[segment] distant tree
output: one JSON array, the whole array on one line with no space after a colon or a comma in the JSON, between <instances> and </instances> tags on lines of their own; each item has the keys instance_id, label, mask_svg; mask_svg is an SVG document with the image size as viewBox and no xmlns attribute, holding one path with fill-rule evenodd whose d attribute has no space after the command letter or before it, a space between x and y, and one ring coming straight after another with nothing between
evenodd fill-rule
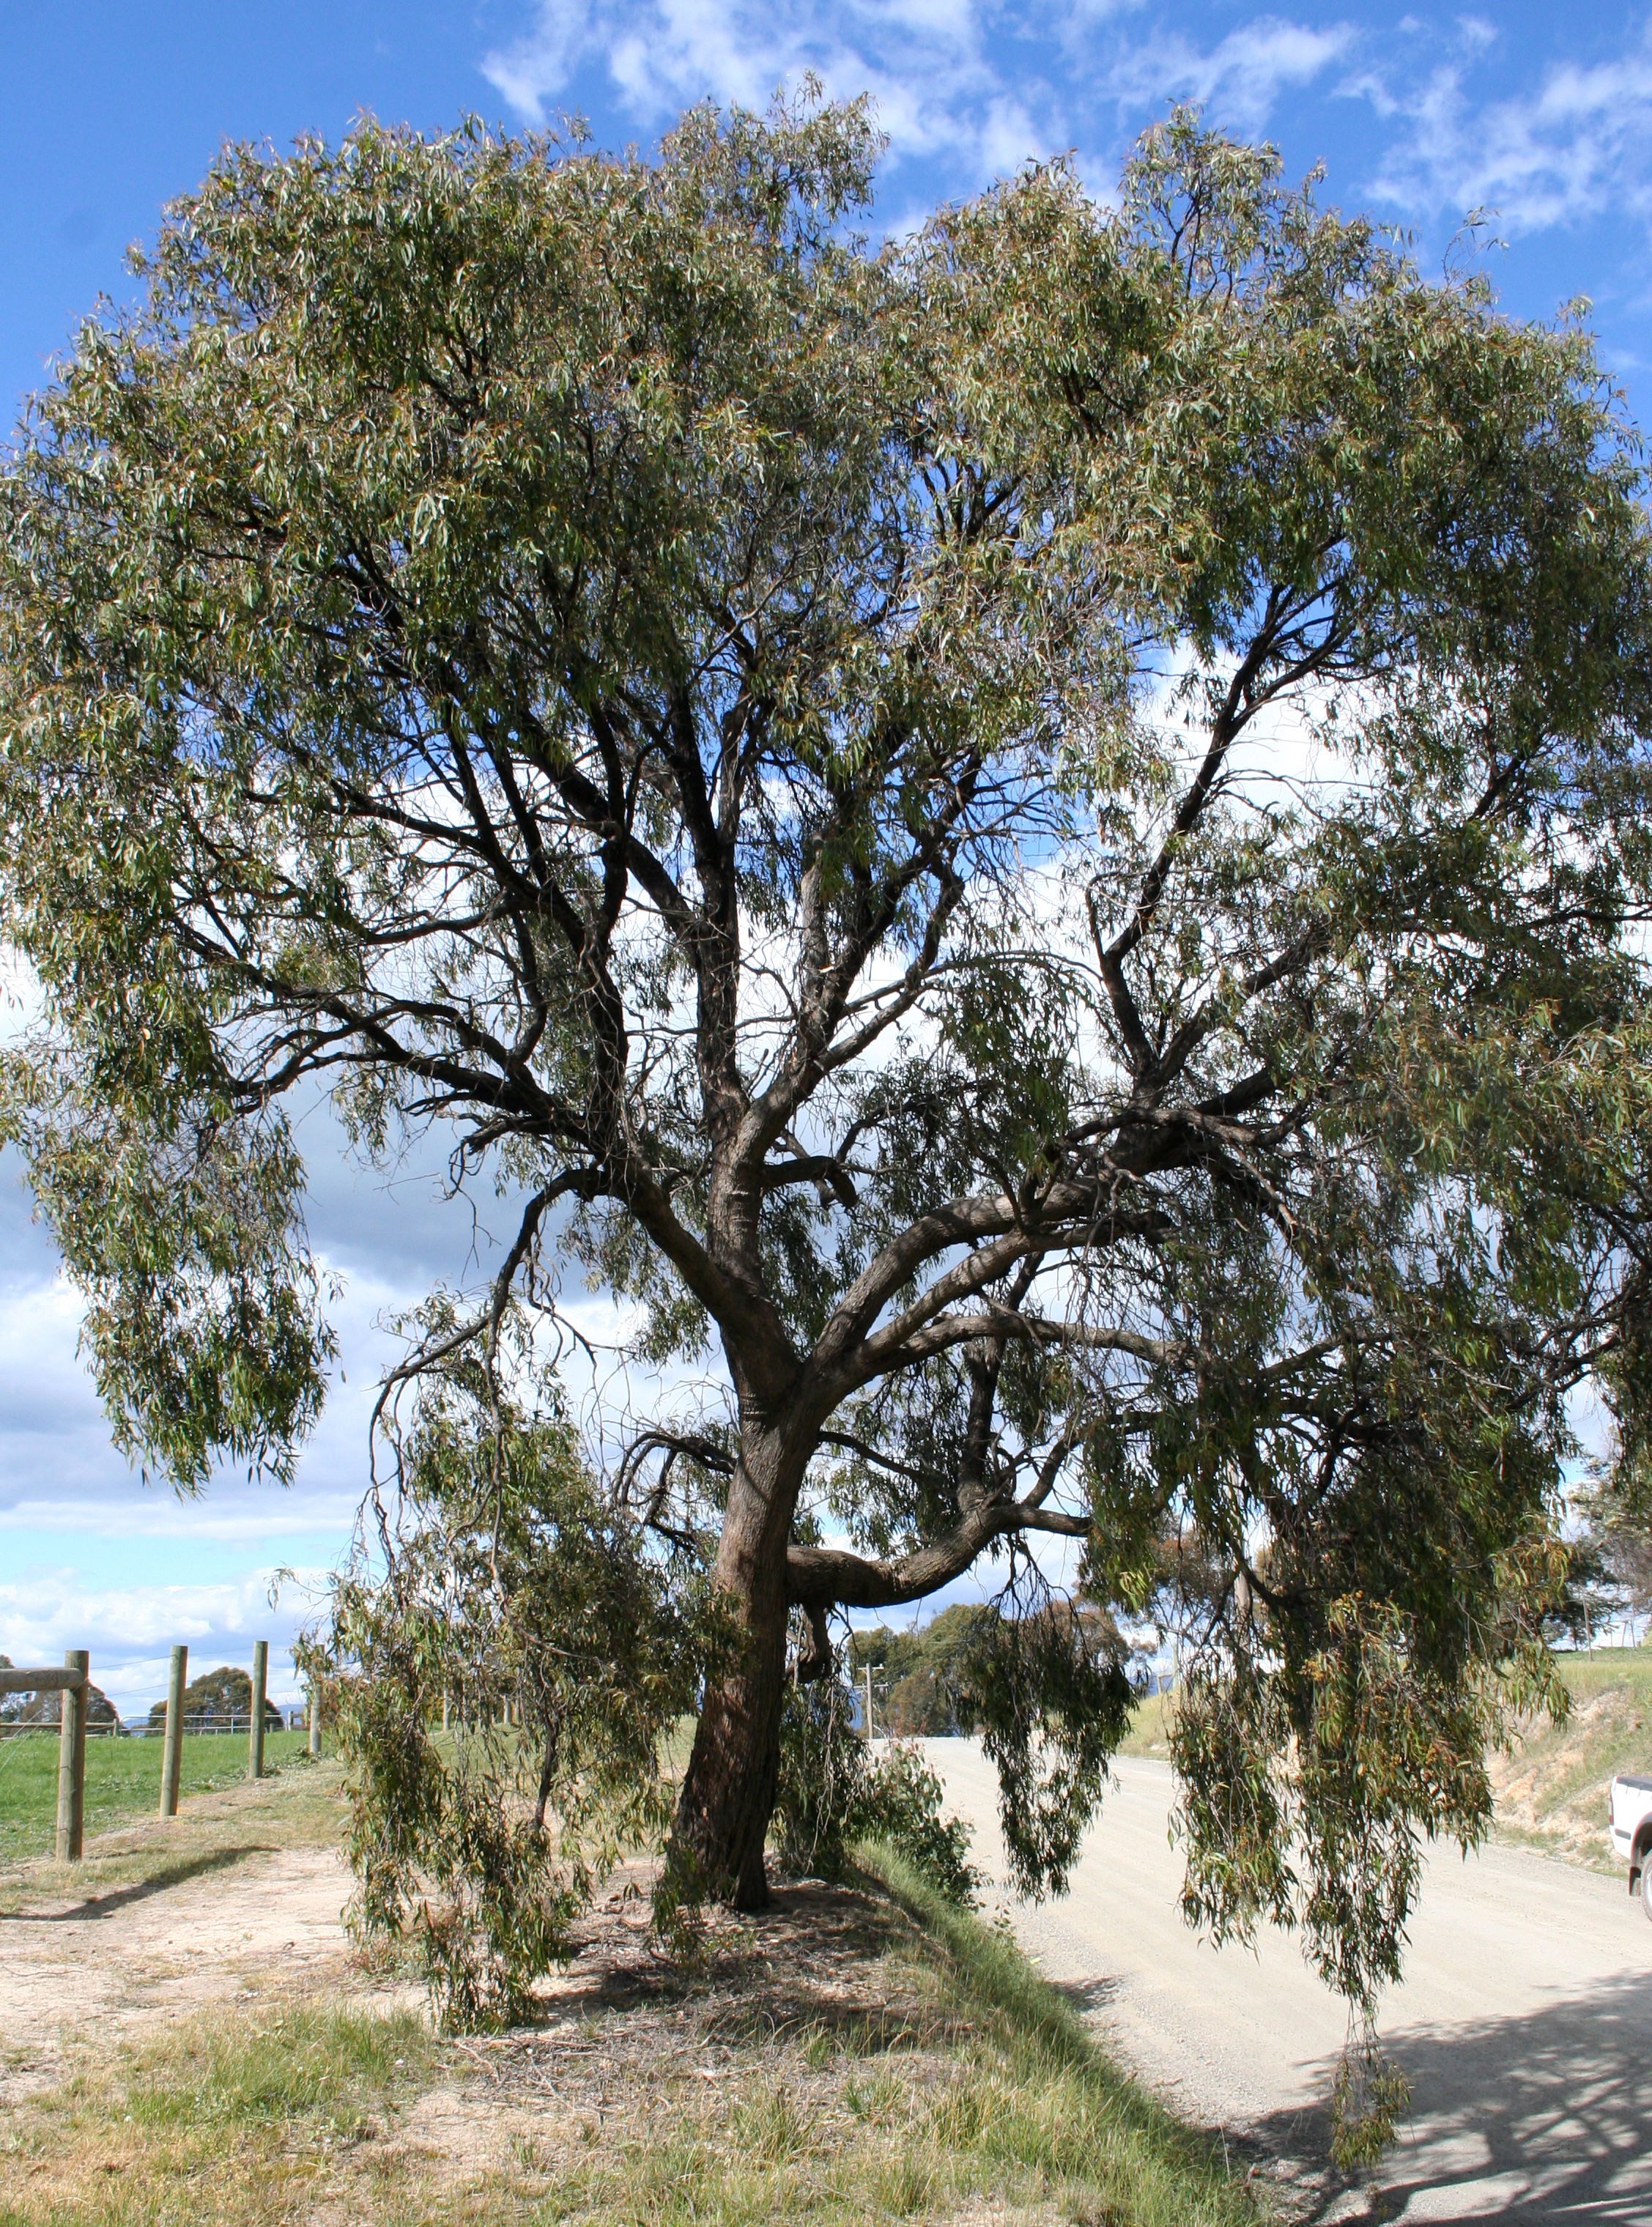
<instances>
[{"instance_id":1,"label":"distant tree","mask_svg":"<svg viewBox=\"0 0 1652 2227\"><path fill-rule=\"evenodd\" d=\"M848 1643L848 1668L857 1678L868 1667L874 1669L880 1712L877 1729L901 1738L951 1734L960 1730L960 1707L967 1718L968 1659L971 1640L992 1639L992 1610L955 1603L914 1630L877 1626L852 1631Z\"/></svg>"},{"instance_id":2,"label":"distant tree","mask_svg":"<svg viewBox=\"0 0 1652 2227\"><path fill-rule=\"evenodd\" d=\"M1176 1745L1191 1915L1225 1933L1298 1920L1325 1975L1361 2005L1396 1970L1424 1831L1476 1839L1491 1809L1483 1752L1506 1704L1557 1696L1544 1636L1565 1603L1559 1491L1569 1392L1593 1371L1629 1421L1646 1412L1649 575L1638 453L1580 329L1512 323L1472 275L1429 284L1373 229L1281 187L1276 158L1175 120L1147 135L1112 208L1045 165L873 254L845 234L877 150L860 109L685 119L653 162L464 132L433 142L364 124L340 150L229 151L139 261L143 307L87 325L15 453L0 501L0 921L38 981L41 1019L9 1064L9 1123L86 1305L86 1341L120 1440L193 1489L220 1455L289 1471L332 1354L286 1101L322 1087L375 1164L433 1129L450 1139L454 1186L501 1185L519 1219L490 1292L435 1295L389 1395L474 1366L482 1433L528 1426L565 1261L630 1311L636 1356L705 1370L698 1402L592 1425L612 1522L710 1571L724 1616L675 1814L677 1854L717 1894L761 1904L793 1616L800 1678L827 1662L832 1612L915 1603L983 1564L1011 1588L974 1672L1017 1878L1055 1885L1132 1701L1120 1651L1040 1605L1039 1542L1069 1540L1093 1602L1188 1625Z\"/></svg>"},{"instance_id":3,"label":"distant tree","mask_svg":"<svg viewBox=\"0 0 1652 2227\"><path fill-rule=\"evenodd\" d=\"M0 1711L6 1721L44 1729L60 1727L62 1721L62 1694L51 1690L24 1696L5 1697L11 1706ZM119 1713L100 1688L90 1683L86 1689L86 1722L89 1728L120 1728Z\"/></svg>"},{"instance_id":4,"label":"distant tree","mask_svg":"<svg viewBox=\"0 0 1652 2227\"><path fill-rule=\"evenodd\" d=\"M186 1722L195 1717L250 1718L252 1684L248 1671L224 1665L217 1669L198 1675L185 1687L182 1714ZM167 1703L161 1700L151 1706L147 1720L151 1731L164 1728ZM265 1711L266 1728L280 1729L283 1720L279 1707L266 1700Z\"/></svg>"}]
</instances>

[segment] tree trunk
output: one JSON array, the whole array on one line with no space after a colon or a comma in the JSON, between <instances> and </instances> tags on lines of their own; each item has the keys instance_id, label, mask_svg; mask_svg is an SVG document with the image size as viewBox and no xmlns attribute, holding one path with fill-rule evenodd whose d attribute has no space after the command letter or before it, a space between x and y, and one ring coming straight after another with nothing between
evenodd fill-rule
<instances>
[{"instance_id":1,"label":"tree trunk","mask_svg":"<svg viewBox=\"0 0 1652 2227\"><path fill-rule=\"evenodd\" d=\"M788 1614L786 1553L794 1495L783 1489L780 1445L770 1434L743 1452L732 1484L713 1578L732 1608L737 1625L737 1656L721 1675L708 1681L673 1830L676 1847L693 1859L706 1893L743 1911L760 1911L769 1899L763 1850L776 1789Z\"/></svg>"}]
</instances>

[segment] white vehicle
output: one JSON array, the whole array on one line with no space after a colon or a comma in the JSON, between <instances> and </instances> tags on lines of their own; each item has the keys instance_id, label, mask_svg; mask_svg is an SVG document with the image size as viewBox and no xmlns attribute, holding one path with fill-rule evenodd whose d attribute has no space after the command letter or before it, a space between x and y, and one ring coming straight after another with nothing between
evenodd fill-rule
<instances>
[{"instance_id":1,"label":"white vehicle","mask_svg":"<svg viewBox=\"0 0 1652 2227\"><path fill-rule=\"evenodd\" d=\"M1614 1848L1628 1860L1630 1892L1638 1892L1648 1917L1652 1919L1652 1777L1619 1774L1612 1780L1609 1796L1609 1825Z\"/></svg>"}]
</instances>

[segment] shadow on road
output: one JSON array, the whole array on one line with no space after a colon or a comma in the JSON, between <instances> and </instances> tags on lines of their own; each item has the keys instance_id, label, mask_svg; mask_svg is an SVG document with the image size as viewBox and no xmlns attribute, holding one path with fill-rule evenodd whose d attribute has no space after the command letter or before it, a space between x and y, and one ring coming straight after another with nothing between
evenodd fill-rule
<instances>
[{"instance_id":1,"label":"shadow on road","mask_svg":"<svg viewBox=\"0 0 1652 2227\"><path fill-rule=\"evenodd\" d=\"M1119 1998L1123 1991L1123 1982L1115 1976L1105 1975L1079 1980L1050 1979L1048 1982L1056 1993L1067 1998L1083 2016L1104 2012Z\"/></svg>"},{"instance_id":2,"label":"shadow on road","mask_svg":"<svg viewBox=\"0 0 1652 2227\"><path fill-rule=\"evenodd\" d=\"M1347 2195L1328 2192L1314 2217L1352 2220L1495 2218L1524 2227L1588 2221L1590 2227L1648 2227L1652 2204L1652 1963L1647 1974L1612 1980L1527 2014L1469 2026L1406 2029L1384 2038L1412 2084L1412 2116L1367 2191L1365 2210L1349 2210ZM1253 2129L1274 2155L1302 2159L1305 2147L1324 2155L1323 2123L1311 2136L1303 2114L1281 2112ZM1334 2067L1320 2069L1327 2087Z\"/></svg>"}]
</instances>

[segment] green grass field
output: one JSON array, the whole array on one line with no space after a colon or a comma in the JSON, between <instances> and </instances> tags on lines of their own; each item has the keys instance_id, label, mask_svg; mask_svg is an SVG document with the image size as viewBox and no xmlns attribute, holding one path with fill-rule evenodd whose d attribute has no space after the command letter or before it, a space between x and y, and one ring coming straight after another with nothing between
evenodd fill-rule
<instances>
[{"instance_id":1,"label":"green grass field","mask_svg":"<svg viewBox=\"0 0 1652 2227\"><path fill-rule=\"evenodd\" d=\"M14 1861L51 1853L56 1815L59 1734L54 1731L11 1736L0 1742L0 1862ZM85 1830L87 1836L157 1811L163 1741L159 1738L96 1737L87 1739ZM248 1737L242 1733L185 1734L180 1771L180 1796L204 1791L244 1777L247 1763ZM307 1733L299 1732L266 1733L265 1753L266 1771L307 1751Z\"/></svg>"}]
</instances>

